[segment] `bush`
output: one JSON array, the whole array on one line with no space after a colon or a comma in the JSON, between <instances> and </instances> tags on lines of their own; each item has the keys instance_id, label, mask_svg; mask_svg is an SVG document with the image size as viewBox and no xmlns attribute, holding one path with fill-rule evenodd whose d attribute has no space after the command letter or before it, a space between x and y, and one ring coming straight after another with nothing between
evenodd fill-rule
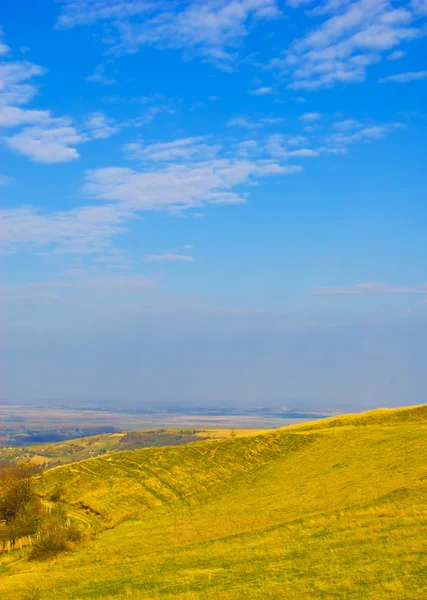
<instances>
[{"instance_id":1,"label":"bush","mask_svg":"<svg viewBox=\"0 0 427 600\"><path fill-rule=\"evenodd\" d=\"M61 500L64 494L64 489L63 485L59 484L58 484L52 492L50 496L50 500L54 502L57 502Z\"/></svg>"},{"instance_id":2,"label":"bush","mask_svg":"<svg viewBox=\"0 0 427 600\"><path fill-rule=\"evenodd\" d=\"M65 512L60 507L56 507L49 516L48 514L43 521L39 532L40 538L33 547L30 556L30 560L47 560L62 552L71 550L81 541L82 535L80 531L76 525L70 523Z\"/></svg>"}]
</instances>

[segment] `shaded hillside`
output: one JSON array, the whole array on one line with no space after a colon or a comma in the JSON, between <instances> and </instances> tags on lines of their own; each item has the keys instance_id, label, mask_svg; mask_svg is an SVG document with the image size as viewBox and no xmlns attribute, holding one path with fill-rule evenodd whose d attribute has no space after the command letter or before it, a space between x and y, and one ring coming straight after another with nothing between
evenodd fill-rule
<instances>
[{"instance_id":1,"label":"shaded hillside","mask_svg":"<svg viewBox=\"0 0 427 600\"><path fill-rule=\"evenodd\" d=\"M60 484L72 518L84 520L89 531L103 524L118 525L99 534L78 551L55 561L54 565L29 565L7 556L0 561L0 568L10 576L0 579L0 593L9 600L21 600L30 581L39 588L41 600L109 600L127 597L142 599L187 599L282 598L292 600L330 599L369 600L425 600L427 503L427 428L424 407L391 411L380 411L328 421L343 425L323 428L326 421L252 437L203 442L176 448L148 449L102 457L48 471L40 484L47 495Z\"/></svg>"}]
</instances>

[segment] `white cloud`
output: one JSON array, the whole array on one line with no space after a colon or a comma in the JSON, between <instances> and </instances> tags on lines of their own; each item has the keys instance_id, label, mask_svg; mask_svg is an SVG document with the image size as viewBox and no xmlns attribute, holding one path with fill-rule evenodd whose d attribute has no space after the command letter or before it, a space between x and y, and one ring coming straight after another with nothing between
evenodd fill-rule
<instances>
[{"instance_id":1,"label":"white cloud","mask_svg":"<svg viewBox=\"0 0 427 600\"><path fill-rule=\"evenodd\" d=\"M234 191L234 187L265 176L299 173L302 169L298 166L283 166L275 161L267 160L254 161L230 159L217 159L210 161L174 165L154 171L137 171L126 168L105 168L87 172L84 192L90 196L103 200L115 201L127 209L136 211L155 210L180 211L209 204L233 204L246 202L245 196Z\"/></svg>"},{"instance_id":2,"label":"white cloud","mask_svg":"<svg viewBox=\"0 0 427 600\"><path fill-rule=\"evenodd\" d=\"M37 92L37 87L31 82L35 77L43 75L45 71L42 67L26 61L0 62L0 127L17 128L25 127L16 133L2 138L1 142L7 147L39 163L57 163L70 161L80 157L74 145L86 140L84 136L76 131L68 117L54 118L48 110L37 110L21 108L34 97Z\"/></svg>"},{"instance_id":3,"label":"white cloud","mask_svg":"<svg viewBox=\"0 0 427 600\"><path fill-rule=\"evenodd\" d=\"M107 86L113 85L117 82L113 77L109 77L105 72L105 65L101 64L97 65L93 73L85 77L85 80L92 83L98 83Z\"/></svg>"},{"instance_id":4,"label":"white cloud","mask_svg":"<svg viewBox=\"0 0 427 600\"><path fill-rule=\"evenodd\" d=\"M413 81L418 81L427 78L427 71L418 71L416 72L406 72L398 74L387 76L379 80L380 83L394 82L399 83L407 83Z\"/></svg>"},{"instance_id":5,"label":"white cloud","mask_svg":"<svg viewBox=\"0 0 427 600\"><path fill-rule=\"evenodd\" d=\"M226 124L227 127L239 127L248 129L252 129L260 127L262 125L258 122L255 122L244 116L236 116L229 119Z\"/></svg>"},{"instance_id":6,"label":"white cloud","mask_svg":"<svg viewBox=\"0 0 427 600\"><path fill-rule=\"evenodd\" d=\"M412 0L412 6L415 12L421 15L427 15L427 0Z\"/></svg>"},{"instance_id":7,"label":"white cloud","mask_svg":"<svg viewBox=\"0 0 427 600\"><path fill-rule=\"evenodd\" d=\"M300 119L307 122L311 122L320 120L322 116L320 113L316 112L309 112L302 114L300 117Z\"/></svg>"},{"instance_id":8,"label":"white cloud","mask_svg":"<svg viewBox=\"0 0 427 600\"><path fill-rule=\"evenodd\" d=\"M342 131L347 131L355 129L361 127L360 123L357 121L353 119L347 119L333 123L333 127Z\"/></svg>"},{"instance_id":9,"label":"white cloud","mask_svg":"<svg viewBox=\"0 0 427 600\"><path fill-rule=\"evenodd\" d=\"M289 151L286 154L286 156L291 157L315 157L319 156L319 152L316 151L311 149L302 148L297 150Z\"/></svg>"},{"instance_id":10,"label":"white cloud","mask_svg":"<svg viewBox=\"0 0 427 600\"><path fill-rule=\"evenodd\" d=\"M407 53L401 50L397 50L386 56L387 60L394 61L403 58L406 54Z\"/></svg>"},{"instance_id":11,"label":"white cloud","mask_svg":"<svg viewBox=\"0 0 427 600\"><path fill-rule=\"evenodd\" d=\"M306 144L308 140L307 136L297 135L295 136L287 137L286 142L288 146L296 146L304 144Z\"/></svg>"},{"instance_id":12,"label":"white cloud","mask_svg":"<svg viewBox=\"0 0 427 600\"><path fill-rule=\"evenodd\" d=\"M327 151L342 152L347 145L358 142L367 143L384 138L388 134L401 128L402 126L399 122L379 125L357 123L349 119L348 127L341 127L341 131L325 136L324 141L327 145ZM340 123L346 123L345 121Z\"/></svg>"},{"instance_id":13,"label":"white cloud","mask_svg":"<svg viewBox=\"0 0 427 600\"><path fill-rule=\"evenodd\" d=\"M308 148L300 148L295 150L289 149L289 146L295 145L299 145L300 140L295 140L291 138L286 139L285 135L279 134L273 134L267 138L265 145L265 149L270 156L284 158L298 158L315 157L319 156L319 152Z\"/></svg>"},{"instance_id":14,"label":"white cloud","mask_svg":"<svg viewBox=\"0 0 427 600\"><path fill-rule=\"evenodd\" d=\"M183 138L170 142L150 144L145 146L139 143L129 143L124 146L124 150L130 158L142 161L150 161L155 162L172 161L189 160L195 158L200 160L212 158L218 153L221 148L220 144L207 144L203 136Z\"/></svg>"},{"instance_id":15,"label":"white cloud","mask_svg":"<svg viewBox=\"0 0 427 600\"><path fill-rule=\"evenodd\" d=\"M275 89L269 86L263 86L265 87L260 87L256 89L249 91L249 94L258 96L271 95L275 93Z\"/></svg>"},{"instance_id":16,"label":"white cloud","mask_svg":"<svg viewBox=\"0 0 427 600\"><path fill-rule=\"evenodd\" d=\"M427 283L423 283L415 286L394 286L389 284L378 282L367 282L345 287L327 287L318 289L314 293L317 295L354 295L358 296L365 295L393 294L402 295L427 295Z\"/></svg>"},{"instance_id":17,"label":"white cloud","mask_svg":"<svg viewBox=\"0 0 427 600\"><path fill-rule=\"evenodd\" d=\"M79 158L79 154L74 146L85 140L70 124L56 127L54 126L48 128L36 127L27 128L15 135L5 138L4 142L10 148L28 157L36 162L43 163L59 163L68 162Z\"/></svg>"},{"instance_id":18,"label":"white cloud","mask_svg":"<svg viewBox=\"0 0 427 600\"><path fill-rule=\"evenodd\" d=\"M155 8L155 2L148 0L62 0L63 8L56 25L59 28L69 29L81 25L88 25L100 21L124 19L150 12ZM161 0L159 0L159 5L161 5Z\"/></svg>"},{"instance_id":19,"label":"white cloud","mask_svg":"<svg viewBox=\"0 0 427 600\"><path fill-rule=\"evenodd\" d=\"M252 140L247 140L239 142L235 145L235 150L238 156L245 156L245 157L259 153L259 148L258 141L251 139Z\"/></svg>"},{"instance_id":20,"label":"white cloud","mask_svg":"<svg viewBox=\"0 0 427 600\"><path fill-rule=\"evenodd\" d=\"M41 76L45 73L45 69L32 63L24 61L16 61L14 62L4 62L0 64L0 105L23 105L30 101L37 93L37 89L31 81L35 77Z\"/></svg>"},{"instance_id":21,"label":"white cloud","mask_svg":"<svg viewBox=\"0 0 427 600\"><path fill-rule=\"evenodd\" d=\"M3 38L3 30L1 26L0 27L0 57L7 55L10 51L10 47L8 45L4 43Z\"/></svg>"},{"instance_id":22,"label":"white cloud","mask_svg":"<svg viewBox=\"0 0 427 600\"><path fill-rule=\"evenodd\" d=\"M14 127L24 125L46 122L51 121L51 117L49 111L39 110L28 110L12 106L0 106L0 127Z\"/></svg>"},{"instance_id":23,"label":"white cloud","mask_svg":"<svg viewBox=\"0 0 427 600\"><path fill-rule=\"evenodd\" d=\"M1 246L5 252L12 252L20 245L31 245L37 247L53 247L58 250L74 253L92 253L108 247L110 238L114 235L124 231L123 223L129 215L115 206L88 206L72 210L53 213L43 213L32 207L24 207L0 210L1 232Z\"/></svg>"},{"instance_id":24,"label":"white cloud","mask_svg":"<svg viewBox=\"0 0 427 600\"><path fill-rule=\"evenodd\" d=\"M0 211L0 220L2 224L1 243L5 252L13 252L20 244L47 248L56 252L87 253L99 252L109 247L111 238L124 230L130 220L137 219L140 212L163 210L178 212L211 204L234 204L247 202L247 194L239 187L254 182L264 177L293 174L303 170L299 165L283 165L275 160L250 160L234 158L215 158L210 160L173 164L147 170L113 167L86 171L83 193L97 200L109 203L96 206L84 206L73 210L50 213L43 213L32 206ZM32 150L37 160L47 159L38 146ZM48 155L50 161L52 149L47 142L43 145L49 148Z\"/></svg>"},{"instance_id":25,"label":"white cloud","mask_svg":"<svg viewBox=\"0 0 427 600\"><path fill-rule=\"evenodd\" d=\"M266 118L261 118L260 121L262 124L269 125L279 124L283 122L285 120L281 117L264 117Z\"/></svg>"},{"instance_id":26,"label":"white cloud","mask_svg":"<svg viewBox=\"0 0 427 600\"><path fill-rule=\"evenodd\" d=\"M325 17L320 25L302 38L293 43L290 49L283 52L279 58L273 59L271 66L290 78L289 88L310 90L333 86L339 83L364 82L367 68L381 60L383 56L396 49L403 42L408 42L422 36L422 31L414 22L414 14L404 7L395 8L389 0L358 0L354 2L327 2L322 8L310 12L317 17Z\"/></svg>"},{"instance_id":27,"label":"white cloud","mask_svg":"<svg viewBox=\"0 0 427 600\"><path fill-rule=\"evenodd\" d=\"M152 254L144 256L143 259L146 262L193 262L193 256L176 253L164 253L162 254Z\"/></svg>"},{"instance_id":28,"label":"white cloud","mask_svg":"<svg viewBox=\"0 0 427 600\"><path fill-rule=\"evenodd\" d=\"M278 124L283 122L283 117L263 117L256 121L252 120L246 116L240 115L242 116L235 116L229 119L226 124L227 127L233 127L249 129L257 129L265 125L273 125Z\"/></svg>"},{"instance_id":29,"label":"white cloud","mask_svg":"<svg viewBox=\"0 0 427 600\"><path fill-rule=\"evenodd\" d=\"M234 61L236 49L256 22L277 18L281 15L277 0L206 0L202 2L195 0L185 3L171 3L166 0L151 1L119 0L64 0L63 9L57 23L58 27L69 28L98 21L110 23L115 27L116 37L109 31L108 38L112 46L112 52L136 52L140 46L149 45L162 49L169 48L184 50L188 56L190 52L200 55L204 60L224 69L229 69Z\"/></svg>"},{"instance_id":30,"label":"white cloud","mask_svg":"<svg viewBox=\"0 0 427 600\"><path fill-rule=\"evenodd\" d=\"M91 114L85 121L84 126L87 133L90 138L95 139L105 139L116 133L120 130L120 126L112 119L109 118L104 114L100 112L96 112Z\"/></svg>"},{"instance_id":31,"label":"white cloud","mask_svg":"<svg viewBox=\"0 0 427 600\"><path fill-rule=\"evenodd\" d=\"M18 133L5 137L1 140L8 148L26 156L37 163L60 163L72 161L78 159L80 155L75 146L96 139L105 139L118 132L122 126L102 113L94 113L88 116L80 126L75 126L70 118L66 117L53 118L49 111L33 110L27 110L16 107L0 107L0 126L7 126L11 127L29 124L34 124L34 127L26 127Z\"/></svg>"},{"instance_id":32,"label":"white cloud","mask_svg":"<svg viewBox=\"0 0 427 600\"><path fill-rule=\"evenodd\" d=\"M31 82L34 77L43 75L46 70L29 62L0 62L0 127L21 128L18 132L1 138L1 142L10 149L26 156L35 162L44 163L59 163L68 162L79 158L79 154L75 146L91 139L103 139L118 131L119 127L113 120L109 119L102 113L95 113L89 116L79 129L77 128L69 117L53 117L49 110L38 110L21 108L32 99L37 92L36 86Z\"/></svg>"}]
</instances>

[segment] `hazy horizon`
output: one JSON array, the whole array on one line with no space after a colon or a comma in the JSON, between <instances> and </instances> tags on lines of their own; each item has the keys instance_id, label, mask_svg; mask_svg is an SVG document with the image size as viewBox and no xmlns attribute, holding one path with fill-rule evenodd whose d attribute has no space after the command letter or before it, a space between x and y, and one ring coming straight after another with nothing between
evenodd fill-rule
<instances>
[{"instance_id":1,"label":"hazy horizon","mask_svg":"<svg viewBox=\"0 0 427 600\"><path fill-rule=\"evenodd\" d=\"M427 396L427 171L426 164L427 130L426 12L423 0L394 3L387 0L326 1L315 6L304 0L194 0L149 2L130 0L47 0L23 3L5 1L0 7L0 167L2 281L0 398L10 403L49 401L79 405L86 402L118 402L158 406L288 406L320 410L360 410L425 403Z\"/></svg>"}]
</instances>

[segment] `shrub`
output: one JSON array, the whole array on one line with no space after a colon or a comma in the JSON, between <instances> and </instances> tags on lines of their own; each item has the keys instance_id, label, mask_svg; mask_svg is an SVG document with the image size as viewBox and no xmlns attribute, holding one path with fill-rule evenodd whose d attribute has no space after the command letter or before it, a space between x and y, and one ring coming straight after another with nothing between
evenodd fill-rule
<instances>
[{"instance_id":1,"label":"shrub","mask_svg":"<svg viewBox=\"0 0 427 600\"><path fill-rule=\"evenodd\" d=\"M59 484L58 484L52 492L50 496L50 500L54 502L57 502L61 500L64 494L64 489L63 485Z\"/></svg>"},{"instance_id":2,"label":"shrub","mask_svg":"<svg viewBox=\"0 0 427 600\"><path fill-rule=\"evenodd\" d=\"M39 539L34 546L30 554L30 560L47 560L62 552L68 551L72 550L77 543L81 541L82 535L77 526L69 522L66 514L61 507L55 507L51 513L44 518L39 531Z\"/></svg>"}]
</instances>

